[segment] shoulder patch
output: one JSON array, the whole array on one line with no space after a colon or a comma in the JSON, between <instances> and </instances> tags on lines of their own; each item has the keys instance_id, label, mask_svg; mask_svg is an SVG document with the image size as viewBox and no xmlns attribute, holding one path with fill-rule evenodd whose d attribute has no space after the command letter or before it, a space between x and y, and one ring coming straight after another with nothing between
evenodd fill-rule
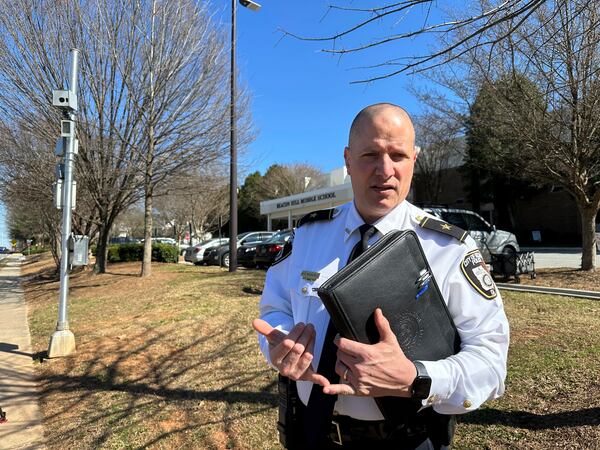
<instances>
[{"instance_id":1,"label":"shoulder patch","mask_svg":"<svg viewBox=\"0 0 600 450\"><path fill-rule=\"evenodd\" d=\"M457 239L462 243L463 243L468 235L468 232L454 225L449 224L443 221L434 219L430 217L427 216L423 217L416 217L417 220L422 228L424 228L439 232L444 234L449 235Z\"/></svg>"},{"instance_id":2,"label":"shoulder patch","mask_svg":"<svg viewBox=\"0 0 600 450\"><path fill-rule=\"evenodd\" d=\"M467 253L460 264L460 267L462 272L471 286L486 299L491 300L497 296L497 288L490 274L487 270L485 262L480 252L476 249Z\"/></svg>"},{"instance_id":3,"label":"shoulder patch","mask_svg":"<svg viewBox=\"0 0 600 450\"><path fill-rule=\"evenodd\" d=\"M293 243L294 236L292 234L292 237L285 243L283 248L280 253L275 260L272 265L273 266L281 262L291 255L292 251Z\"/></svg>"},{"instance_id":4,"label":"shoulder patch","mask_svg":"<svg viewBox=\"0 0 600 450\"><path fill-rule=\"evenodd\" d=\"M332 208L330 209L326 209L314 211L303 216L297 223L297 229L304 225L308 223L319 221L327 220L331 220L339 214L339 210L336 208Z\"/></svg>"}]
</instances>

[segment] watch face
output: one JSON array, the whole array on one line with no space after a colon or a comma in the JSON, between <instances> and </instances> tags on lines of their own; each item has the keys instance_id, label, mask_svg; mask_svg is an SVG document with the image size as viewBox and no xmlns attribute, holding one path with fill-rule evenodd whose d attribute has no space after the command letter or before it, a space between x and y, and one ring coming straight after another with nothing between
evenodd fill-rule
<instances>
[{"instance_id":1,"label":"watch face","mask_svg":"<svg viewBox=\"0 0 600 450\"><path fill-rule=\"evenodd\" d=\"M424 399L428 397L430 392L431 384L431 378L428 376L417 376L414 381L412 387L412 394L413 398Z\"/></svg>"}]
</instances>

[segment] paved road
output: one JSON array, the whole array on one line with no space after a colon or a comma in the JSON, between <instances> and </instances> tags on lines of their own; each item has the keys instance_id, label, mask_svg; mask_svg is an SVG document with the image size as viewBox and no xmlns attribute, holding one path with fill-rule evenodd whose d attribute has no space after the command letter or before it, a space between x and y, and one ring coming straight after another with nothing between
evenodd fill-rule
<instances>
[{"instance_id":1,"label":"paved road","mask_svg":"<svg viewBox=\"0 0 600 450\"><path fill-rule=\"evenodd\" d=\"M534 258L536 269L545 268L556 268L560 267L577 268L581 267L581 258L582 252L580 247L566 248L554 248L550 247L538 248L530 248L526 247L520 249L523 251L532 251L536 254ZM596 255L597 263L600 262L600 258Z\"/></svg>"}]
</instances>

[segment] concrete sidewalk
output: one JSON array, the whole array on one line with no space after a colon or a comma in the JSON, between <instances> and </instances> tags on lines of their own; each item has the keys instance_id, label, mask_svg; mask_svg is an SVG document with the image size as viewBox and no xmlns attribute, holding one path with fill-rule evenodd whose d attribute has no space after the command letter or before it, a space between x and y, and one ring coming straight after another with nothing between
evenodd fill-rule
<instances>
[{"instance_id":1,"label":"concrete sidewalk","mask_svg":"<svg viewBox=\"0 0 600 450\"><path fill-rule=\"evenodd\" d=\"M41 415L38 405L38 393L35 381L29 330L27 319L27 309L19 283L21 255L10 255L3 261L7 264L0 269L0 406L7 415L8 422L0 424L0 449L43 449L43 429L41 423Z\"/></svg>"}]
</instances>

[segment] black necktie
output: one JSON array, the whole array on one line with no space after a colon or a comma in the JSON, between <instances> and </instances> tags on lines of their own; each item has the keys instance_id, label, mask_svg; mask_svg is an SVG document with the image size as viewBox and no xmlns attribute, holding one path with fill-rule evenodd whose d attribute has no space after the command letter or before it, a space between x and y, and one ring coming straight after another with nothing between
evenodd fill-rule
<instances>
[{"instance_id":1,"label":"black necktie","mask_svg":"<svg viewBox=\"0 0 600 450\"><path fill-rule=\"evenodd\" d=\"M305 414L304 421L304 429L307 442L309 448L316 448L329 431L334 405L338 396L324 394L322 386L314 384L312 388ZM323 345L321 356L317 372L327 378L330 382L335 384L339 382L339 376L335 371L335 365L337 358L337 347L334 342L337 331L331 320L330 320ZM348 259L348 263L355 259L368 248L368 241L378 230L373 226L368 224L364 224L359 227L360 235L360 239L353 248Z\"/></svg>"}]
</instances>

